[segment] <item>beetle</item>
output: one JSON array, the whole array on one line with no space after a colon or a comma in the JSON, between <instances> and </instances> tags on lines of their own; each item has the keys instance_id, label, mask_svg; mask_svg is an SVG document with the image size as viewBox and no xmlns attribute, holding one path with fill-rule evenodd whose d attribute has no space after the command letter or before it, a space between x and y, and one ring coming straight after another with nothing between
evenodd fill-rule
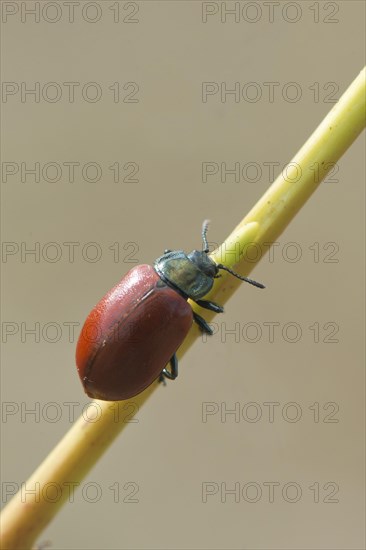
<instances>
[{"instance_id":1,"label":"beetle","mask_svg":"<svg viewBox=\"0 0 366 550\"><path fill-rule=\"evenodd\" d=\"M92 398L108 401L116 401L130 398L140 393L157 379L165 383L165 378L173 380L178 376L177 350L185 338L193 322L197 323L202 332L212 335L212 329L203 317L194 312L187 302L188 298L203 308L219 313L223 312L223 308L214 302L201 299L211 290L215 278L220 277L219 270L224 270L238 278L260 288L265 288L262 284L236 273L222 264L216 263L208 256L209 248L207 238L208 220L204 220L202 228L203 251L194 250L188 254L181 250L165 250L164 254L155 261L154 266L146 265L135 266L121 280L118 284L107 293L91 311L84 324L77 343L76 358L77 369L85 391Z\"/></svg>"}]
</instances>

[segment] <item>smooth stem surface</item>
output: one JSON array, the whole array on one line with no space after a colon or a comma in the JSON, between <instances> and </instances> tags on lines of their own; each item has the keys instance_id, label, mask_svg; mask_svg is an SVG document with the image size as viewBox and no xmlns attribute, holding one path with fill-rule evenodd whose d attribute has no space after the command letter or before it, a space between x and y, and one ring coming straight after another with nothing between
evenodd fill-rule
<instances>
[{"instance_id":1,"label":"smooth stem surface","mask_svg":"<svg viewBox=\"0 0 366 550\"><path fill-rule=\"evenodd\" d=\"M365 68L352 84L288 166L218 250L211 255L214 259L246 276L253 268L256 263L246 260L245 250L249 245L260 247L261 251L268 250L269 243L275 241L315 190L327 173L362 131L365 125ZM80 418L25 484L26 490L36 489L36 494L26 494L21 489L5 508L2 515L1 549L30 549L35 540L69 496L71 484L77 486L118 434L125 427L124 414L119 414L128 402L113 403L99 401L91 403L88 410L90 419L97 414L94 422L85 420L85 416ZM233 277L225 275L215 281L215 286L208 297L223 305L241 283ZM50 496L44 498L44 490L52 482L62 489L62 496L53 504ZM132 400L139 410L159 384L154 384ZM180 358L192 344L199 332L194 326L178 354ZM205 309L205 318L211 317Z\"/></svg>"}]
</instances>

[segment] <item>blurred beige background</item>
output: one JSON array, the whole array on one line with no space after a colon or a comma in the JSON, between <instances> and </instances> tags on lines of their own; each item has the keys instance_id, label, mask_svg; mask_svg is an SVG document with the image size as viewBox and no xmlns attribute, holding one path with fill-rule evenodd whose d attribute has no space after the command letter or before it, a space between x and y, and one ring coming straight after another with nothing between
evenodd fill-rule
<instances>
[{"instance_id":1,"label":"blurred beige background","mask_svg":"<svg viewBox=\"0 0 366 550\"><path fill-rule=\"evenodd\" d=\"M2 2L2 299L2 503L32 472L80 414L87 402L74 366L75 339L85 316L97 300L137 262L150 264L166 248L199 248L202 219L211 218L209 241L221 242L270 185L272 178L291 159L364 65L364 2L354 1L320 2L128 2L73 2ZM198 341L181 362L179 380L158 391L84 481L80 490L45 531L40 541L51 540L53 549L351 549L364 549L364 140L361 136L278 241L272 256L266 255L251 275L268 286L263 293L244 284L216 321L217 334L207 342ZM204 162L216 173L203 178ZM240 175L226 174L238 162ZM240 96L224 93L236 86Z\"/></svg>"}]
</instances>

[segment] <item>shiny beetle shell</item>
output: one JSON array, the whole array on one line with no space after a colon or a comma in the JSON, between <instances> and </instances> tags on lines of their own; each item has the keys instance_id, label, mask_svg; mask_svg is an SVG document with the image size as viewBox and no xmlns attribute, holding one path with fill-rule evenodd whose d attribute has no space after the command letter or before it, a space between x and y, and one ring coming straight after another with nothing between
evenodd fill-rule
<instances>
[{"instance_id":1,"label":"shiny beetle shell","mask_svg":"<svg viewBox=\"0 0 366 550\"><path fill-rule=\"evenodd\" d=\"M128 399L141 392L155 380L187 335L193 320L192 309L182 296L164 283L154 269L148 265L141 265L133 268L125 276L95 307L89 315L81 332L77 346L76 359L78 371L86 392L92 398L111 401Z\"/></svg>"}]
</instances>

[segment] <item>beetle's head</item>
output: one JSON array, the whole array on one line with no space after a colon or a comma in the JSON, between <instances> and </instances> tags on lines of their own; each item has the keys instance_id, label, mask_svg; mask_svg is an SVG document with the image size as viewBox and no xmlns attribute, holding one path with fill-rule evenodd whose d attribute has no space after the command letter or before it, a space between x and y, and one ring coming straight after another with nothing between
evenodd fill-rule
<instances>
[{"instance_id":1,"label":"beetle's head","mask_svg":"<svg viewBox=\"0 0 366 550\"><path fill-rule=\"evenodd\" d=\"M188 257L191 261L195 263L202 272L208 276L214 278L218 276L219 270L224 270L228 272L232 275L239 279L247 282L259 288L265 288L264 285L246 277L241 276L226 266L222 264L217 264L208 256L209 248L207 238L207 233L209 222L209 220L204 220L202 228L202 238L204 247L202 251L194 251L189 254Z\"/></svg>"},{"instance_id":2,"label":"beetle's head","mask_svg":"<svg viewBox=\"0 0 366 550\"><path fill-rule=\"evenodd\" d=\"M218 274L219 268L215 263L208 255L206 251L201 251L195 250L190 253L187 256L203 273L209 277L214 278Z\"/></svg>"}]
</instances>

